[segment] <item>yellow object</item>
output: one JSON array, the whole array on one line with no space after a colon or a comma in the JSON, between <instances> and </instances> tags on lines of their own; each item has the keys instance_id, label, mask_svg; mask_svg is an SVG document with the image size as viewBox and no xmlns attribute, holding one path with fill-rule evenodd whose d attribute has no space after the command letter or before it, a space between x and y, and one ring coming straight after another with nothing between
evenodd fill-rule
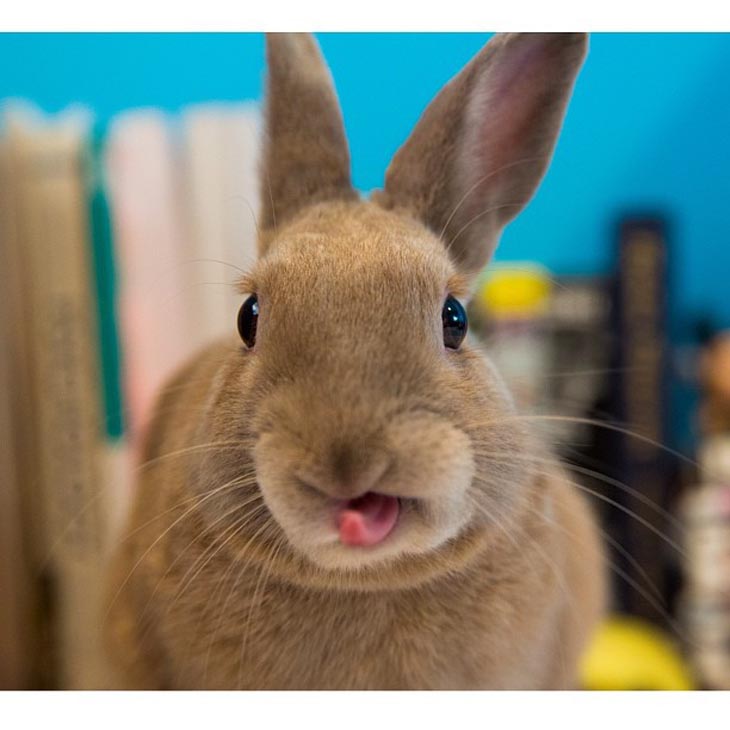
<instances>
[{"instance_id":1,"label":"yellow object","mask_svg":"<svg viewBox=\"0 0 730 730\"><path fill-rule=\"evenodd\" d=\"M535 265L525 265L518 268L513 266L495 267L488 269L478 289L476 297L479 307L486 313L494 317L535 317L546 313L549 305L551 289L551 281L545 269Z\"/></svg>"},{"instance_id":2,"label":"yellow object","mask_svg":"<svg viewBox=\"0 0 730 730\"><path fill-rule=\"evenodd\" d=\"M581 677L583 688L591 690L692 690L695 686L688 668L675 646L663 633L647 622L634 618L616 616L608 619L598 631L582 662Z\"/></svg>"}]
</instances>

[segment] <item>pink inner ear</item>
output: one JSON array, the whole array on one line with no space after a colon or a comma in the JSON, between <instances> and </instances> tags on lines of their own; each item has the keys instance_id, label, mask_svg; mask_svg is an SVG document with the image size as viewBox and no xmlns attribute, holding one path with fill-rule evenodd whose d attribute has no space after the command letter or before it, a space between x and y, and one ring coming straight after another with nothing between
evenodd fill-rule
<instances>
[{"instance_id":1,"label":"pink inner ear","mask_svg":"<svg viewBox=\"0 0 730 730\"><path fill-rule=\"evenodd\" d=\"M512 150L517 147L525 129L530 122L539 106L544 93L544 79L539 76L540 69L544 67L542 49L533 44L527 45L521 53L512 55L509 60L497 66L491 87L486 94L488 101L485 118L487 127L484 133L492 136L494 153L509 158ZM482 140L488 142L488 137Z\"/></svg>"},{"instance_id":2,"label":"pink inner ear","mask_svg":"<svg viewBox=\"0 0 730 730\"><path fill-rule=\"evenodd\" d=\"M460 163L462 196L469 188L473 189L464 202L464 218L468 220L483 213L486 223L493 219L501 226L517 214L533 193L548 163L560 125L560 115L554 113L567 102L566 86L572 81L573 74L567 64L563 45L553 36L527 34L510 38L480 73L470 99L466 114L465 137Z\"/></svg>"}]
</instances>

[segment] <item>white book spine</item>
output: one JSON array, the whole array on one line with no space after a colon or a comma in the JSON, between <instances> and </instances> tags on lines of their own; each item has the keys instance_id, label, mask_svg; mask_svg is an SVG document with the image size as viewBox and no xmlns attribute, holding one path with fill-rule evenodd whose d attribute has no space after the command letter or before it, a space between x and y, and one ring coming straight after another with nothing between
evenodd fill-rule
<instances>
[{"instance_id":1,"label":"white book spine","mask_svg":"<svg viewBox=\"0 0 730 730\"><path fill-rule=\"evenodd\" d=\"M237 291L237 282L255 259L256 235L256 218L259 208L257 178L259 121L257 108L252 105L208 104L190 108L183 114L184 146L190 261L188 270L195 303L195 337L199 345L235 333L235 318L241 299Z\"/></svg>"}]
</instances>

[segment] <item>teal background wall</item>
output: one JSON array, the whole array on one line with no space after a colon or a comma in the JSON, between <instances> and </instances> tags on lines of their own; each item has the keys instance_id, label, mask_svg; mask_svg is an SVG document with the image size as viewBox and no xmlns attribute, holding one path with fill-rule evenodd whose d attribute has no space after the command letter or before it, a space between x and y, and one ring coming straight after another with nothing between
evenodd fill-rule
<instances>
[{"instance_id":1,"label":"teal background wall","mask_svg":"<svg viewBox=\"0 0 730 730\"><path fill-rule=\"evenodd\" d=\"M659 211L670 219L673 248L673 294L677 337L686 336L698 316L709 313L718 324L730 326L730 86L730 34L642 34L593 34L589 56L578 84L552 167L531 206L507 229L497 256L503 260L538 260L556 273L601 274L612 266L615 219L625 211ZM173 111L188 103L216 99L259 98L262 89L263 39L259 34L208 34L4 34L0 38L0 97L25 97L54 112L72 101L89 104L103 121L125 108L154 105ZM489 34L319 34L319 38L337 82L351 143L355 184L364 191L380 186L390 156L405 138L430 98L488 40Z\"/></svg>"}]
</instances>

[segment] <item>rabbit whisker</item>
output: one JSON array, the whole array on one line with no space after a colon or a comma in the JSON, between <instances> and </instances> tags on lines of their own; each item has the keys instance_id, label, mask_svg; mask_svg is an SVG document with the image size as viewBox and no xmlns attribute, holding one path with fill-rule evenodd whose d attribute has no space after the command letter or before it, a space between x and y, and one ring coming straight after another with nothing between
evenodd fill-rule
<instances>
[{"instance_id":1,"label":"rabbit whisker","mask_svg":"<svg viewBox=\"0 0 730 730\"><path fill-rule=\"evenodd\" d=\"M210 657L215 640L221 628L227 607L238 586L241 579L245 574L251 562L251 557L249 557L237 572L236 577L218 613L218 621L209 641L205 664L204 679L204 687L207 683L207 676ZM270 521L261 526L251 537L241 550L241 556L245 555L247 548L258 539L266 536L267 532L270 532L275 525ZM231 560L229 567L225 574L219 582L221 592L228 575L233 567L237 565L236 560Z\"/></svg>"},{"instance_id":2,"label":"rabbit whisker","mask_svg":"<svg viewBox=\"0 0 730 730\"><path fill-rule=\"evenodd\" d=\"M132 576L139 566L151 551L168 533L186 517L193 512L205 502L226 489L230 488L238 482L241 478L236 478L216 488L211 490L204 495L170 524L138 558L112 598L102 620L102 625L108 620L110 612Z\"/></svg>"},{"instance_id":3,"label":"rabbit whisker","mask_svg":"<svg viewBox=\"0 0 730 730\"><path fill-rule=\"evenodd\" d=\"M160 586L170 573L174 567L201 538L214 530L216 526L250 504L263 498L258 494L245 501L236 505L208 524L202 533L195 533L192 540L184 547L177 554L157 583L142 614L145 613ZM248 522L261 510L266 506L262 504L246 511L218 536L212 542L193 563L179 582L178 586L184 583L183 587L179 588L166 610L170 609L187 586L186 579L208 552L214 548L221 537L228 535L232 530L235 535L236 530L243 529ZM207 559L202 567L208 563ZM197 575L197 571L193 577Z\"/></svg>"},{"instance_id":4,"label":"rabbit whisker","mask_svg":"<svg viewBox=\"0 0 730 730\"><path fill-rule=\"evenodd\" d=\"M201 494L195 494L179 501L170 507L157 514L153 517L129 531L125 535L119 539L119 544L122 544L149 525L157 521L166 515L176 511L183 505L199 500L211 490L207 490ZM252 473L246 474L242 474L237 481L228 484L226 487L232 490L256 486L258 482L252 469Z\"/></svg>"},{"instance_id":5,"label":"rabbit whisker","mask_svg":"<svg viewBox=\"0 0 730 730\"><path fill-rule=\"evenodd\" d=\"M239 659L239 675L238 686L242 685L241 675L246 649L247 649L253 622L254 612L258 606L257 602L259 593L265 591L265 587L268 582L273 564L284 543L283 537L279 537L274 543L271 548L267 558L262 564L249 609L248 615L244 630Z\"/></svg>"}]
</instances>

